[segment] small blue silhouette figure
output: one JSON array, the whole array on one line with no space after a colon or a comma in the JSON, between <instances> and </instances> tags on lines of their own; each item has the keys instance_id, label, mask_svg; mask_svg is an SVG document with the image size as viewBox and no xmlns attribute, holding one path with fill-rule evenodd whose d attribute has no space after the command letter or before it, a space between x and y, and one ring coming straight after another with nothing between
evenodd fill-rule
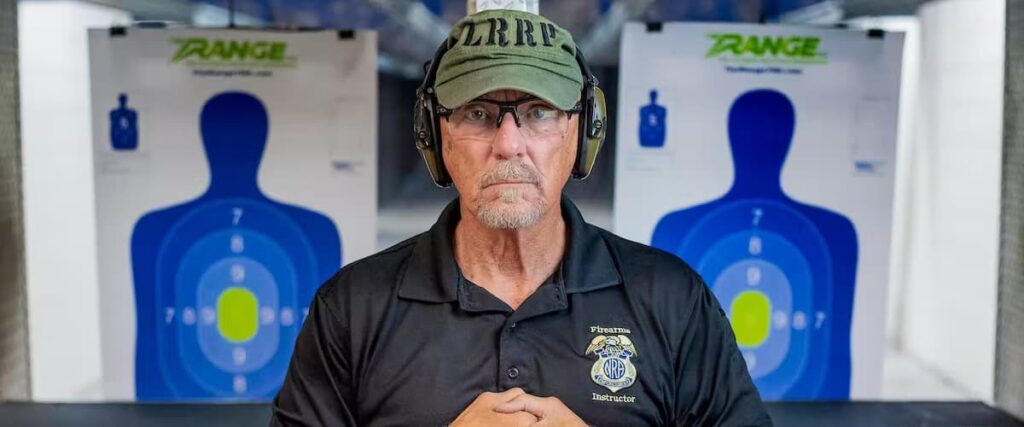
<instances>
[{"instance_id":1,"label":"small blue silhouette figure","mask_svg":"<svg viewBox=\"0 0 1024 427\"><path fill-rule=\"evenodd\" d=\"M257 175L268 133L268 114L262 103L254 96L241 92L225 92L208 99L200 115L200 129L210 169L210 185L204 194L192 201L146 214L135 224L131 245L137 318L136 363L136 392L138 400L271 399L282 382L298 330L317 287L339 268L342 254L339 233L331 220L323 215L268 199L258 188Z\"/></svg>"},{"instance_id":2,"label":"small blue silhouette figure","mask_svg":"<svg viewBox=\"0 0 1024 427\"><path fill-rule=\"evenodd\" d=\"M666 135L666 108L656 104L658 94L657 90L652 89L649 95L650 99L650 103L640 108L639 140L642 147L651 147L655 148L664 146Z\"/></svg>"},{"instance_id":3,"label":"small blue silhouette figure","mask_svg":"<svg viewBox=\"0 0 1024 427\"><path fill-rule=\"evenodd\" d=\"M138 128L137 115L136 111L127 107L127 94L121 93L118 97L119 108L111 110L109 114L110 134L110 142L114 150L133 150L137 149L138 143Z\"/></svg>"},{"instance_id":4,"label":"small blue silhouette figure","mask_svg":"<svg viewBox=\"0 0 1024 427\"><path fill-rule=\"evenodd\" d=\"M652 245L670 252L693 264L707 282L727 312L752 377L764 399L848 399L850 379L850 326L853 304L858 244L854 225L842 215L789 199L780 185L780 176L794 131L796 115L791 101L777 90L762 89L745 92L735 100L729 112L728 129L736 176L731 189L720 199L698 206L670 213L659 221L652 236Z\"/></svg>"}]
</instances>

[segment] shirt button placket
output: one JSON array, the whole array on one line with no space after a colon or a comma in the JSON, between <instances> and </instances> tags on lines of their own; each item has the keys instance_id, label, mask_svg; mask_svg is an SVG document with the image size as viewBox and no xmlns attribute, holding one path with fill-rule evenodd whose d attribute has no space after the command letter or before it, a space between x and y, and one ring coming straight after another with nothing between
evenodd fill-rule
<instances>
[{"instance_id":1,"label":"shirt button placket","mask_svg":"<svg viewBox=\"0 0 1024 427\"><path fill-rule=\"evenodd\" d=\"M501 388L506 389L521 386L522 380L522 373L521 368L518 364L518 357L521 353L519 342L513 335L514 335L518 326L516 321L507 323L501 334L500 345L499 372Z\"/></svg>"}]
</instances>

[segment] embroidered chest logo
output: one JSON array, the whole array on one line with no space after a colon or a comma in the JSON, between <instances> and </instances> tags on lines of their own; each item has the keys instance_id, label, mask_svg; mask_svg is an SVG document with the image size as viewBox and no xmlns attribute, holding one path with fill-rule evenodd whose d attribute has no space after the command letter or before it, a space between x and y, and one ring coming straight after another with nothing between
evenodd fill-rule
<instances>
[{"instance_id":1,"label":"embroidered chest logo","mask_svg":"<svg viewBox=\"0 0 1024 427\"><path fill-rule=\"evenodd\" d=\"M598 356L598 360L593 365L591 371L591 379L596 383L607 388L614 393L622 389L627 388L635 383L637 372L630 359L636 355L636 350L630 339L623 335L598 335L591 342L586 351L586 356L592 353Z\"/></svg>"}]
</instances>

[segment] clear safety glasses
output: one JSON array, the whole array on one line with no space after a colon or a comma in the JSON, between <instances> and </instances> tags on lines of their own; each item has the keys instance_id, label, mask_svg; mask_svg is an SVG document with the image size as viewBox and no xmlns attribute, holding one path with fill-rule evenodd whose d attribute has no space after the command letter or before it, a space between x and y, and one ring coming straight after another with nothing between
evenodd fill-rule
<instances>
[{"instance_id":1,"label":"clear safety glasses","mask_svg":"<svg viewBox=\"0 0 1024 427\"><path fill-rule=\"evenodd\" d=\"M541 138L565 134L571 115L582 110L580 102L570 110L560 110L535 97L530 97L511 102L503 102L477 99L454 109L449 109L439 106L437 111L438 115L445 117L453 134L457 136L476 139L492 139L500 127L507 113L511 113L516 125L530 137Z\"/></svg>"}]
</instances>

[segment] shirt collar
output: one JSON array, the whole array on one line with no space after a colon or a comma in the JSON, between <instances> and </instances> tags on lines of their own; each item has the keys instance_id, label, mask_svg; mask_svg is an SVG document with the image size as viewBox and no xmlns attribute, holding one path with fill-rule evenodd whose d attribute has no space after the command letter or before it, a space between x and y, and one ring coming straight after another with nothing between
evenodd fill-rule
<instances>
[{"instance_id":1,"label":"shirt collar","mask_svg":"<svg viewBox=\"0 0 1024 427\"><path fill-rule=\"evenodd\" d=\"M460 274L456 263L452 244L455 228L460 218L459 198L455 198L443 211L438 220L429 231L420 235L416 242L399 286L399 297L409 299L431 302L449 302L458 300ZM590 291L621 284L622 276L605 240L601 236L598 228L586 223L575 205L564 194L561 198L562 215L569 230L568 250L563 258L562 270L566 294Z\"/></svg>"}]
</instances>

